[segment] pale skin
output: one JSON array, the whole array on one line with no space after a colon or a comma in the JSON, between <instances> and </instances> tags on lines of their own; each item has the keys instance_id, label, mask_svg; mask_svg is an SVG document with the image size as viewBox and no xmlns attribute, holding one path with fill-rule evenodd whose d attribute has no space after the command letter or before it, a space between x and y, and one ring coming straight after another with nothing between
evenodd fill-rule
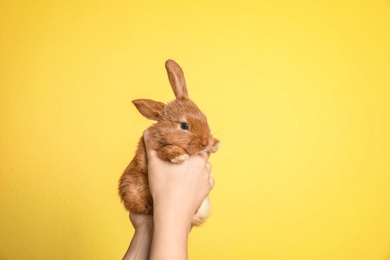
<instances>
[{"instance_id":1,"label":"pale skin","mask_svg":"<svg viewBox=\"0 0 390 260\"><path fill-rule=\"evenodd\" d=\"M187 160L180 164L173 164L169 162L163 161L158 158L156 152L146 145L147 154L148 158L149 186L153 198L154 208L153 216L149 215L144 215L130 214L130 220L134 227L135 232L130 245L123 259L152 260L156 259L161 260L167 259L172 260L184 260L188 258L187 247L192 218L203 201L214 186L214 180L211 176L211 164L208 162L209 154L204 152L192 156ZM148 133L144 132L145 144L148 144Z\"/></svg>"}]
</instances>

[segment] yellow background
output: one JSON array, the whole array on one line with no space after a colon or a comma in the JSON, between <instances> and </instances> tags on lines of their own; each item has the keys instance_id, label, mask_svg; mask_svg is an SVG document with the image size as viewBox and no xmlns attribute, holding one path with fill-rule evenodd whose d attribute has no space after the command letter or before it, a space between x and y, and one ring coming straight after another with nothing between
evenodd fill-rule
<instances>
[{"instance_id":1,"label":"yellow background","mask_svg":"<svg viewBox=\"0 0 390 260\"><path fill-rule=\"evenodd\" d=\"M121 259L134 232L116 192L118 178L134 154L136 143L142 132L151 122L140 116L131 103L131 99L148 98L166 102L173 99L164 67L164 60L174 58L184 69L191 98L205 111L214 134L223 141L223 147L212 159L216 185L211 196L214 205L212 216L204 227L191 231L189 255L191 259L348 259L389 260L390 254L390 1L377 1L58 1L0 1L0 171L0 259Z\"/></svg>"}]
</instances>

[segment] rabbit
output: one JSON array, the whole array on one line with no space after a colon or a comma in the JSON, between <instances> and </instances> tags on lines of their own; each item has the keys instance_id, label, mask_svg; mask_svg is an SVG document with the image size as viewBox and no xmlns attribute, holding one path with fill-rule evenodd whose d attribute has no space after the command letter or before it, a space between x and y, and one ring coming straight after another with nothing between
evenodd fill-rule
<instances>
[{"instance_id":1,"label":"rabbit","mask_svg":"<svg viewBox=\"0 0 390 260\"><path fill-rule=\"evenodd\" d=\"M178 165L186 160L191 156L202 151L207 151L213 153L219 149L221 142L212 136L206 117L200 110L194 102L189 99L184 74L180 66L174 60L167 60L165 64L170 84L173 90L176 99L166 104L160 102L147 99L143 99L133 100L132 102L143 116L157 122L147 129L150 137L150 146L156 151L159 158ZM153 215L153 201L149 189L147 163L144 141L144 137L141 137L134 157L121 176L119 182L119 194L123 203L125 208L130 212L140 214ZM195 214L192 220L192 226L200 226L209 215L211 206L207 197Z\"/></svg>"}]
</instances>

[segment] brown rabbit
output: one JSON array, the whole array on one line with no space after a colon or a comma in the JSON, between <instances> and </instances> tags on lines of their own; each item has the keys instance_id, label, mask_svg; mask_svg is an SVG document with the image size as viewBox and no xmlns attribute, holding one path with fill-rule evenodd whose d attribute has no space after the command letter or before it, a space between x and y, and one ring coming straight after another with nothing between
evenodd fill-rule
<instances>
[{"instance_id":1,"label":"brown rabbit","mask_svg":"<svg viewBox=\"0 0 390 260\"><path fill-rule=\"evenodd\" d=\"M146 99L133 100L132 102L143 116L157 122L148 128L148 132L150 137L150 146L156 151L159 158L174 163L180 163L186 160L191 156L202 151L216 152L220 146L220 142L212 136L205 116L196 105L194 102L189 99L185 80L183 72L179 65L173 60L167 60L165 64L171 86L175 95L176 99L168 104ZM153 215L153 201L149 189L147 163L143 136L140 138L135 156L125 170L120 179L119 186L119 193L122 201L126 209L133 213ZM207 198L206 198L194 216L191 225L200 226L209 215L210 204Z\"/></svg>"}]
</instances>

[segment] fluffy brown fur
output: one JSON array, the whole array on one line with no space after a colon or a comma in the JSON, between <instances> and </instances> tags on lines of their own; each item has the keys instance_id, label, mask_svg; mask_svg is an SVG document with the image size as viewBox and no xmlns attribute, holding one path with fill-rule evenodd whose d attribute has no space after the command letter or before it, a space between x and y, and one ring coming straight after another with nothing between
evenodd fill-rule
<instances>
[{"instance_id":1,"label":"fluffy brown fur","mask_svg":"<svg viewBox=\"0 0 390 260\"><path fill-rule=\"evenodd\" d=\"M168 60L165 64L171 86L177 99L167 104L147 99L133 100L134 104L142 115L149 119L158 121L155 124L148 128L150 143L149 145L156 151L159 158L174 163L181 163L190 156L205 150L206 151L215 152L219 149L220 141L212 137L207 121L206 117L200 110L193 101L189 99L183 72L179 65L172 60ZM141 214L153 214L153 201L149 190L148 179L147 164L144 140L142 136L134 157L122 175L119 182L119 194L126 209L131 212ZM203 223L208 214L203 214L199 213L197 217L194 217L193 224L197 226ZM182 128L182 123L186 123L190 128L187 130Z\"/></svg>"}]
</instances>

